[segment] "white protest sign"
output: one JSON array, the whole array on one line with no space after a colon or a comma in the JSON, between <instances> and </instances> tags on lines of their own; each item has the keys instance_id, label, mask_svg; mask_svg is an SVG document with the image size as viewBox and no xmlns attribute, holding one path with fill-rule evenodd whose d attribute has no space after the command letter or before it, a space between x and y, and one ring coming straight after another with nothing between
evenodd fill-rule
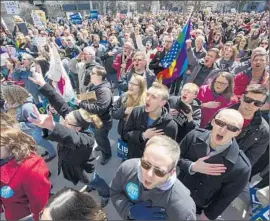
<instances>
[{"instance_id":1,"label":"white protest sign","mask_svg":"<svg viewBox=\"0 0 270 221\"><path fill-rule=\"evenodd\" d=\"M36 13L32 12L31 15L33 20L33 24L38 27L40 26L44 26L44 25L40 18Z\"/></svg>"},{"instance_id":2,"label":"white protest sign","mask_svg":"<svg viewBox=\"0 0 270 221\"><path fill-rule=\"evenodd\" d=\"M40 47L42 47L46 45L47 43L47 37L37 37L35 38L36 44Z\"/></svg>"},{"instance_id":3,"label":"white protest sign","mask_svg":"<svg viewBox=\"0 0 270 221\"><path fill-rule=\"evenodd\" d=\"M20 13L20 10L19 1L3 1L3 3L4 3L7 14L10 14L15 15Z\"/></svg>"}]
</instances>

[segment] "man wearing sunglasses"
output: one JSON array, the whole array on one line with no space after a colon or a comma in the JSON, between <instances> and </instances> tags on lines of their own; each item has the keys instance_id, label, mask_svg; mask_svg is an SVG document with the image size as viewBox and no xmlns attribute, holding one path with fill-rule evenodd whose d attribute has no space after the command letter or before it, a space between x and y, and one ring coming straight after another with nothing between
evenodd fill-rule
<instances>
[{"instance_id":1,"label":"man wearing sunglasses","mask_svg":"<svg viewBox=\"0 0 270 221\"><path fill-rule=\"evenodd\" d=\"M204 129L195 129L188 134L182 141L180 145L181 153L179 162L180 172L178 177L183 184L190 189L192 198L194 199L197 208L198 220L215 220L242 191L246 185L250 175L251 167L248 159L240 150L235 138L240 134L244 121L244 119L238 111L231 109L223 109L212 119L211 124L213 128L209 131Z\"/></svg>"},{"instance_id":2,"label":"man wearing sunglasses","mask_svg":"<svg viewBox=\"0 0 270 221\"><path fill-rule=\"evenodd\" d=\"M260 109L265 104L267 97L267 89L263 86L259 84L253 84L248 86L245 92L240 101L240 104L237 104L232 107L233 109L237 109L242 115L244 119L244 124L242 132L236 138L236 139L241 150L243 150L246 155L249 159L252 166L254 165L261 156L266 150L267 146L269 143L269 126L262 116L262 113Z\"/></svg>"},{"instance_id":3,"label":"man wearing sunglasses","mask_svg":"<svg viewBox=\"0 0 270 221\"><path fill-rule=\"evenodd\" d=\"M119 168L111 184L111 198L114 206L121 217L125 220L196 220L195 211L196 211L195 204L191 197L189 190L176 178L176 167L180 154L180 150L178 144L173 140L166 136L162 135L152 137L147 143L142 159L137 158L125 161Z\"/></svg>"}]
</instances>

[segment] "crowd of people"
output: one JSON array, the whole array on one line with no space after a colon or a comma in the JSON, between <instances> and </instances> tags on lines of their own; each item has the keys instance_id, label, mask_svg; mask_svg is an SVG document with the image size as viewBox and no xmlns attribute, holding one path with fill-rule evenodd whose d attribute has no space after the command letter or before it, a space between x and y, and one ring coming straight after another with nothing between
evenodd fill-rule
<instances>
[{"instance_id":1,"label":"crowd of people","mask_svg":"<svg viewBox=\"0 0 270 221\"><path fill-rule=\"evenodd\" d=\"M257 13L206 13L201 11L192 13L190 18L191 24L190 38L185 43L188 62L187 70L170 85L163 85L156 76L165 69L161 62L177 39L188 18L187 14L172 13L150 14L136 14L131 17L103 16L96 20L84 19L80 25L67 20L55 22L49 19L46 25L37 27L27 23L27 34L16 24L13 32L1 27L1 103L0 211L5 213L6 220L18 220L26 217L30 220L107 220L108 215L103 210L110 200L121 218L125 220L216 220L236 198L247 193L252 177L269 167L269 32L269 12ZM96 171L98 150L101 154L100 166L106 167L112 156L112 147L108 137L113 125L113 119L118 124L119 144L125 151L122 155L122 162L111 183L107 183ZM58 157L58 175L62 172L65 179L76 185L81 182L87 186L81 191L66 187L56 193L51 193L50 172L46 163ZM262 177L256 188L269 188L269 170ZM63 95L64 88L69 82L71 86L69 99ZM99 203L90 193L96 190L100 198ZM59 70L68 77L57 78L55 72ZM41 37L46 39L46 44L40 46L37 40ZM37 152L37 144L44 150L40 157ZM81 98L88 94L94 95L92 100ZM51 141L58 143L56 149ZM20 17L16 22L24 22Z\"/></svg>"}]
</instances>

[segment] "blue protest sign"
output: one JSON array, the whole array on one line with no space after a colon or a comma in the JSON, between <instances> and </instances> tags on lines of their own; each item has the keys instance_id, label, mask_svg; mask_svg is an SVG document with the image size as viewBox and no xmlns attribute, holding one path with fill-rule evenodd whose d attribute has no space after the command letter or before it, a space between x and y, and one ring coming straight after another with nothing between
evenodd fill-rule
<instances>
[{"instance_id":1,"label":"blue protest sign","mask_svg":"<svg viewBox=\"0 0 270 221\"><path fill-rule=\"evenodd\" d=\"M117 156L121 159L125 159L123 160L127 159L128 150L128 146L126 142L125 142L120 139L118 139L118 145Z\"/></svg>"},{"instance_id":2,"label":"blue protest sign","mask_svg":"<svg viewBox=\"0 0 270 221\"><path fill-rule=\"evenodd\" d=\"M97 21L98 17L98 11L96 10L91 10L90 13L89 19L96 19Z\"/></svg>"},{"instance_id":3,"label":"blue protest sign","mask_svg":"<svg viewBox=\"0 0 270 221\"><path fill-rule=\"evenodd\" d=\"M80 14L81 13L77 13L70 15L70 20L72 24L82 24L82 18Z\"/></svg>"}]
</instances>

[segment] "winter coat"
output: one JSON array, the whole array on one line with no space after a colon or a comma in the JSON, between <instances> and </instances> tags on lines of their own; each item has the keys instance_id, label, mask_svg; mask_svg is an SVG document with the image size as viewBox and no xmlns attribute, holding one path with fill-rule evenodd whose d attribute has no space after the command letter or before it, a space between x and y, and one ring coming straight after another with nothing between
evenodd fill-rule
<instances>
[{"instance_id":1,"label":"winter coat","mask_svg":"<svg viewBox=\"0 0 270 221\"><path fill-rule=\"evenodd\" d=\"M39 220L39 214L47 203L49 198L51 185L48 177L49 171L47 166L43 159L35 154L31 154L28 158L24 159L20 164L13 158L5 164L0 167L1 176L0 177L0 186L1 192L0 201L0 205L5 212L5 216L6 220L18 220L24 218L32 213L34 220Z\"/></svg>"},{"instance_id":2,"label":"winter coat","mask_svg":"<svg viewBox=\"0 0 270 221\"><path fill-rule=\"evenodd\" d=\"M126 107L124 107L124 103L126 102L127 98L127 94L125 93L121 95L118 100L113 103L112 114L113 119L118 120L119 120L118 125L118 134L119 134L121 139L124 140L123 135L124 131L124 127L126 123L128 117L125 113Z\"/></svg>"},{"instance_id":3,"label":"winter coat","mask_svg":"<svg viewBox=\"0 0 270 221\"><path fill-rule=\"evenodd\" d=\"M157 187L150 190L146 189L141 182L139 177L141 173L141 169L139 165L141 159L132 159L128 160L121 164L115 176L112 181L111 188L111 199L114 206L116 210L123 220L130 220L129 215L130 207L135 204L133 203L151 201L153 207L157 207L164 208L164 211L168 217L168 220L196 220L196 209L195 204L191 197L188 189L177 179L175 181L172 186L162 190ZM145 209L146 211L138 210L134 212L140 214L146 212L148 209L151 210L151 207Z\"/></svg>"},{"instance_id":4,"label":"winter coat","mask_svg":"<svg viewBox=\"0 0 270 221\"><path fill-rule=\"evenodd\" d=\"M123 135L128 144L128 157L129 159L138 157L141 158L147 141L143 139L142 134L144 132L149 128L163 129L164 134L170 137L175 140L177 135L177 124L169 113L169 106L168 104L163 107L161 116L156 120L154 122L151 126L148 126L148 114L145 110L145 106L139 106L134 108L129 117L125 125Z\"/></svg>"},{"instance_id":5,"label":"winter coat","mask_svg":"<svg viewBox=\"0 0 270 221\"><path fill-rule=\"evenodd\" d=\"M15 70L15 72L13 72L12 76L15 81L19 81L22 80L24 81L25 89L32 95L34 103L37 104L39 104L41 101L40 94L38 88L38 86L34 83L28 79L28 77L32 77L32 72L29 70Z\"/></svg>"},{"instance_id":6,"label":"winter coat","mask_svg":"<svg viewBox=\"0 0 270 221\"><path fill-rule=\"evenodd\" d=\"M237 144L238 142L239 147L245 154L249 160L252 167L266 150L267 147L269 143L269 125L266 121L262 116L262 113L259 109L255 114L253 118L248 126L242 129L242 131L236 138ZM231 108L237 110L239 109L240 104L238 103L227 108ZM210 123L208 123L206 127L206 129L210 129L210 131L212 127Z\"/></svg>"},{"instance_id":7,"label":"winter coat","mask_svg":"<svg viewBox=\"0 0 270 221\"><path fill-rule=\"evenodd\" d=\"M233 139L231 144L227 149L220 153L210 157L209 159L205 160L206 163L217 164L224 164L227 171L219 176L209 176L198 172L192 175L189 172L191 164L201 158L206 156L208 147L207 141L211 132L204 129L198 128L192 131L185 137L180 145L181 152L179 164L180 169L180 173L178 177L183 184L191 191L191 196L196 204L197 208L202 209L209 220L215 220L231 203L243 190L248 182L251 170L251 166L248 159L243 152L239 150L237 142Z\"/></svg>"},{"instance_id":8,"label":"winter coat","mask_svg":"<svg viewBox=\"0 0 270 221\"><path fill-rule=\"evenodd\" d=\"M251 67L246 70L237 74L234 78L234 94L238 96L240 96L245 93L246 88L250 83L252 79L252 69ZM261 78L259 82L259 84L266 84L269 77L269 73L265 71Z\"/></svg>"},{"instance_id":9,"label":"winter coat","mask_svg":"<svg viewBox=\"0 0 270 221\"><path fill-rule=\"evenodd\" d=\"M248 158L252 166L253 166L266 150L266 149L269 144L269 125L266 121L262 116L262 113L259 109L255 114L249 125L245 128L242 131L236 138L236 140L241 150L243 150L245 154ZM240 104L236 104L230 107L231 108L238 110Z\"/></svg>"},{"instance_id":10,"label":"winter coat","mask_svg":"<svg viewBox=\"0 0 270 221\"><path fill-rule=\"evenodd\" d=\"M165 69L164 67L160 67L159 65L162 59L164 58L166 54L165 55L165 50L158 50L155 55L151 62L149 64L149 68L151 71L152 69L155 75L156 75L161 71Z\"/></svg>"},{"instance_id":11,"label":"winter coat","mask_svg":"<svg viewBox=\"0 0 270 221\"><path fill-rule=\"evenodd\" d=\"M105 54L100 57L103 62L105 68L107 72L107 74L116 74L116 70L112 66L117 52L121 49L120 48L118 45L113 46L109 45L107 50L106 50ZM113 52L116 54L111 56L110 55L109 57L108 52Z\"/></svg>"},{"instance_id":12,"label":"winter coat","mask_svg":"<svg viewBox=\"0 0 270 221\"><path fill-rule=\"evenodd\" d=\"M188 62L192 69L192 73L188 76L187 83L191 83L194 82L197 76L201 70L204 66L203 60L201 58L200 60L196 58L192 50L191 49L187 49ZM210 84L215 76L221 71L213 65L213 67L209 69L209 73L204 80L205 81L201 84L203 85ZM197 85L200 86L202 85Z\"/></svg>"},{"instance_id":13,"label":"winter coat","mask_svg":"<svg viewBox=\"0 0 270 221\"><path fill-rule=\"evenodd\" d=\"M188 120L184 113L180 110L178 114L179 115L173 116L174 121L177 123L178 127L178 133L176 141L179 143L181 142L181 141L186 135L188 133L195 128L200 126L201 118L201 103L198 99L194 99L191 105L192 111L192 116L193 120L189 122L188 121ZM181 100L179 96L171 96L168 101L169 105L171 109L177 109L178 105Z\"/></svg>"},{"instance_id":14,"label":"winter coat","mask_svg":"<svg viewBox=\"0 0 270 221\"><path fill-rule=\"evenodd\" d=\"M128 89L128 84L134 73L134 72L135 71L131 70L128 72L123 76L121 78L118 82L118 86L119 90L126 92ZM154 75L152 71L148 70L145 70L145 76L143 75L146 79L146 84L147 88L150 88L155 80L156 80L156 76Z\"/></svg>"},{"instance_id":15,"label":"winter coat","mask_svg":"<svg viewBox=\"0 0 270 221\"><path fill-rule=\"evenodd\" d=\"M89 103L88 101L84 101L80 102L79 107L84 109L90 113L93 114L97 114L104 124L108 122L112 121L111 113L113 101L113 97L110 83L106 81L104 81L104 82L96 86L95 86L91 84L86 90L87 92L94 91L96 96L97 100L94 102Z\"/></svg>"},{"instance_id":16,"label":"winter coat","mask_svg":"<svg viewBox=\"0 0 270 221\"><path fill-rule=\"evenodd\" d=\"M203 128L207 125L207 124L213 117L215 113L219 110L223 108L228 107L232 105L237 103L238 101L237 97L233 96L229 101L224 95L220 95L212 91L210 85L204 85L200 87L200 90L197 96L197 100L198 99L203 103L201 104L206 103L210 101L220 102L221 105L219 107L215 108L210 108L202 107L201 110L201 122L200 127Z\"/></svg>"},{"instance_id":17,"label":"winter coat","mask_svg":"<svg viewBox=\"0 0 270 221\"><path fill-rule=\"evenodd\" d=\"M121 53L122 54L118 54L115 58L113 62L113 66L112 64L113 68L117 71L117 79L120 79L121 77L121 72L122 58L123 54ZM132 64L132 58L130 58L124 63L126 64L125 73L129 70Z\"/></svg>"},{"instance_id":18,"label":"winter coat","mask_svg":"<svg viewBox=\"0 0 270 221\"><path fill-rule=\"evenodd\" d=\"M53 141L58 142L57 148L58 150L58 176L62 170L65 179L71 181L75 185L80 181L89 183L87 179L83 172L84 170L88 170L88 162L92 152L95 143L94 134L84 131L78 132L72 129L70 129L58 123L55 123L55 127L53 131L50 132L46 129L43 130L44 134L44 138ZM72 111L73 111L64 100L49 84L45 84L44 86L39 89L41 93L48 98L50 104L57 112L60 115L64 118Z\"/></svg>"}]
</instances>

